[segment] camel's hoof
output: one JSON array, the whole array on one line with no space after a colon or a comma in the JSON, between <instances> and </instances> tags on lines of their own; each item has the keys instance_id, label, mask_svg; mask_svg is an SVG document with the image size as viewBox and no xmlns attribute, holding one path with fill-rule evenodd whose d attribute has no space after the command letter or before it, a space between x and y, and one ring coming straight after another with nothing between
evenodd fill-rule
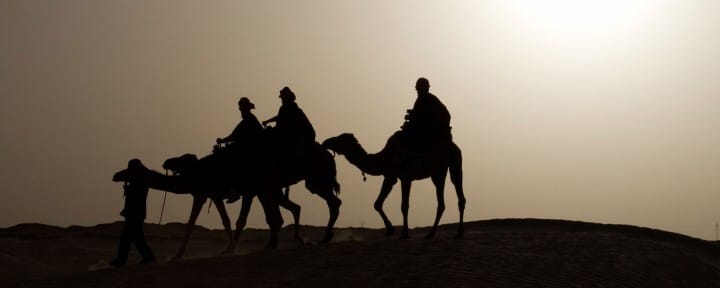
<instances>
[{"instance_id":1,"label":"camel's hoof","mask_svg":"<svg viewBox=\"0 0 720 288\"><path fill-rule=\"evenodd\" d=\"M410 238L408 232L402 232L400 237L398 238L401 240L409 239Z\"/></svg>"},{"instance_id":2,"label":"camel's hoof","mask_svg":"<svg viewBox=\"0 0 720 288\"><path fill-rule=\"evenodd\" d=\"M455 237L457 239L463 239L464 237L464 232L458 232Z\"/></svg>"},{"instance_id":3,"label":"camel's hoof","mask_svg":"<svg viewBox=\"0 0 720 288\"><path fill-rule=\"evenodd\" d=\"M224 250L219 254L223 255L227 255L232 254L234 253L234 249L230 248Z\"/></svg>"},{"instance_id":4,"label":"camel's hoof","mask_svg":"<svg viewBox=\"0 0 720 288\"><path fill-rule=\"evenodd\" d=\"M184 256L180 255L176 255L170 259L172 260L170 261L177 261L182 260L182 257Z\"/></svg>"},{"instance_id":5,"label":"camel's hoof","mask_svg":"<svg viewBox=\"0 0 720 288\"><path fill-rule=\"evenodd\" d=\"M432 233L428 233L425 237L425 239L433 239L435 237L435 233L434 232Z\"/></svg>"},{"instance_id":6,"label":"camel's hoof","mask_svg":"<svg viewBox=\"0 0 720 288\"><path fill-rule=\"evenodd\" d=\"M322 240L319 242L325 244L327 243L330 243L331 239L332 241L333 235L332 233L328 233L330 234L326 234Z\"/></svg>"},{"instance_id":7,"label":"camel's hoof","mask_svg":"<svg viewBox=\"0 0 720 288\"><path fill-rule=\"evenodd\" d=\"M296 236L294 237L297 242L301 245L305 245L308 243L303 238L299 236Z\"/></svg>"},{"instance_id":8,"label":"camel's hoof","mask_svg":"<svg viewBox=\"0 0 720 288\"><path fill-rule=\"evenodd\" d=\"M278 245L277 243L271 243L273 242L266 244L266 247L265 245L264 249L269 250L273 249L277 249Z\"/></svg>"},{"instance_id":9,"label":"camel's hoof","mask_svg":"<svg viewBox=\"0 0 720 288\"><path fill-rule=\"evenodd\" d=\"M393 227L390 227L386 228L386 230L385 235L388 236L392 236L394 233L394 229Z\"/></svg>"}]
</instances>

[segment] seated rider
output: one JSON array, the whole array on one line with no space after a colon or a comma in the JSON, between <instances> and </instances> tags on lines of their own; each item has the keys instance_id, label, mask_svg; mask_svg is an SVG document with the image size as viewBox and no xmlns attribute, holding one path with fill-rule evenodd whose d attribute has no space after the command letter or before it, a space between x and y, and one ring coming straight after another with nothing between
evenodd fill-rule
<instances>
[{"instance_id":1,"label":"seated rider","mask_svg":"<svg viewBox=\"0 0 720 288\"><path fill-rule=\"evenodd\" d=\"M277 115L261 123L265 125L271 122L276 122L275 126L272 130L271 135L275 146L280 154L281 159L284 159L288 166L298 166L293 164L301 160L307 150L315 141L315 131L311 123L303 111L295 102L296 98L295 94L288 87L284 87L280 92L279 98L281 99L282 103ZM288 167L289 171L294 171L293 167Z\"/></svg>"},{"instance_id":2,"label":"seated rider","mask_svg":"<svg viewBox=\"0 0 720 288\"><path fill-rule=\"evenodd\" d=\"M218 138L216 141L218 145L225 143L229 143L228 149L224 150L217 150L219 147L216 145L216 151L225 151L230 152L218 158L231 161L235 164L238 162L245 165L235 166L243 169L253 169L253 165L257 164L257 158L243 157L247 155L256 155L260 151L264 134L264 129L256 117L251 111L255 106L248 98L242 97L238 103L238 107L241 113L242 120L234 129L231 134L223 138ZM231 190L227 196L227 203L232 203L236 201L240 198L240 193ZM234 161L238 159L244 159L241 161Z\"/></svg>"},{"instance_id":3,"label":"seated rider","mask_svg":"<svg viewBox=\"0 0 720 288\"><path fill-rule=\"evenodd\" d=\"M304 146L306 144L315 142L315 132L313 127L309 120L301 108L297 104L295 95L288 87L284 87L280 92L279 98L281 98L282 104L277 115L269 119L262 122L263 126L271 122L276 122L276 126L273 130L276 136L283 146L290 147Z\"/></svg>"},{"instance_id":4,"label":"seated rider","mask_svg":"<svg viewBox=\"0 0 720 288\"><path fill-rule=\"evenodd\" d=\"M286 143L298 143L315 142L315 132L313 127L308 118L295 102L296 98L295 94L287 87L284 87L280 92L279 98L281 98L282 104L277 115L269 119L262 122L263 126L271 122L276 122L275 133Z\"/></svg>"},{"instance_id":5,"label":"seated rider","mask_svg":"<svg viewBox=\"0 0 720 288\"><path fill-rule=\"evenodd\" d=\"M219 138L216 140L217 144L230 143L235 144L236 148L241 148L244 150L255 150L256 146L262 136L263 131L264 129L256 117L251 111L255 106L248 98L242 97L238 103L238 107L241 113L242 120L234 129L231 134L223 138Z\"/></svg>"},{"instance_id":6,"label":"seated rider","mask_svg":"<svg viewBox=\"0 0 720 288\"><path fill-rule=\"evenodd\" d=\"M413 107L406 116L406 121L402 128L406 133L410 140L426 148L431 145L450 142L451 138L450 129L450 122L451 116L445 105L434 95L429 92L430 84L426 78L419 78L416 82L417 97Z\"/></svg>"}]
</instances>

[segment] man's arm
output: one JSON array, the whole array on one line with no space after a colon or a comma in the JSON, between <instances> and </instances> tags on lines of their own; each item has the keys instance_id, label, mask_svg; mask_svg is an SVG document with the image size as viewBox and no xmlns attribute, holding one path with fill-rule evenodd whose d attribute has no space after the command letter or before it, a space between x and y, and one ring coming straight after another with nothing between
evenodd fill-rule
<instances>
[{"instance_id":1,"label":"man's arm","mask_svg":"<svg viewBox=\"0 0 720 288\"><path fill-rule=\"evenodd\" d=\"M127 169L124 169L114 174L114 175L112 179L113 182L124 182L128 181L128 173Z\"/></svg>"},{"instance_id":2,"label":"man's arm","mask_svg":"<svg viewBox=\"0 0 720 288\"><path fill-rule=\"evenodd\" d=\"M268 124L266 123L275 122L276 122L278 117L277 115L269 119L262 122L263 127L264 126Z\"/></svg>"}]
</instances>

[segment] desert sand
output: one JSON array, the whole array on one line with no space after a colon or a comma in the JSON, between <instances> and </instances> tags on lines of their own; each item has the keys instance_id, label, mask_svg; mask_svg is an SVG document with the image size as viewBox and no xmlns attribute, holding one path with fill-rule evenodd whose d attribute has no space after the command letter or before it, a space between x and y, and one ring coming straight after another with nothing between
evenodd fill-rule
<instances>
[{"instance_id":1,"label":"desert sand","mask_svg":"<svg viewBox=\"0 0 720 288\"><path fill-rule=\"evenodd\" d=\"M236 254L219 256L226 244L223 232L198 227L193 234L184 260L170 261L182 238L184 224L174 223L162 225L146 224L146 238L160 260L156 264L134 264L140 261L135 250L131 250L129 265L122 268L109 268L106 263L113 258L122 224L118 222L90 227L74 227L62 228L38 224L23 224L0 230L0 284L4 287L341 287L714 287L720 287L720 246L716 243L669 232L632 226L600 224L573 221L530 219L498 219L466 223L466 239L454 239L455 225L441 225L439 236L433 239L423 239L426 228L412 229L410 240L400 240L395 236L386 237L381 229L346 228L338 229L333 243L302 245L292 240L290 227L284 228L279 250L264 250L263 246L268 237L267 230L249 229L243 235ZM321 239L323 231L321 227L303 226L301 231L308 241Z\"/></svg>"}]
</instances>

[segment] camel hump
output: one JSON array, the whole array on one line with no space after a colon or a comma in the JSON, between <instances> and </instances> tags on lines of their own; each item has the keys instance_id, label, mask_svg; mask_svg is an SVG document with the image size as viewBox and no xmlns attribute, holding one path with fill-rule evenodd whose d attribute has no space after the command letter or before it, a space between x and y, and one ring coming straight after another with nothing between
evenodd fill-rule
<instances>
[{"instance_id":1,"label":"camel hump","mask_svg":"<svg viewBox=\"0 0 720 288\"><path fill-rule=\"evenodd\" d=\"M404 141L407 135L406 131L400 130L398 130L389 137L384 147L379 153L388 153L393 152L395 148L399 145L403 144Z\"/></svg>"},{"instance_id":2,"label":"camel hump","mask_svg":"<svg viewBox=\"0 0 720 288\"><path fill-rule=\"evenodd\" d=\"M398 155L404 159L425 159L428 157L444 157L450 154L453 144L449 130L447 134L431 136L413 133L407 130L398 130L387 141L385 147L379 152L388 155Z\"/></svg>"}]
</instances>

